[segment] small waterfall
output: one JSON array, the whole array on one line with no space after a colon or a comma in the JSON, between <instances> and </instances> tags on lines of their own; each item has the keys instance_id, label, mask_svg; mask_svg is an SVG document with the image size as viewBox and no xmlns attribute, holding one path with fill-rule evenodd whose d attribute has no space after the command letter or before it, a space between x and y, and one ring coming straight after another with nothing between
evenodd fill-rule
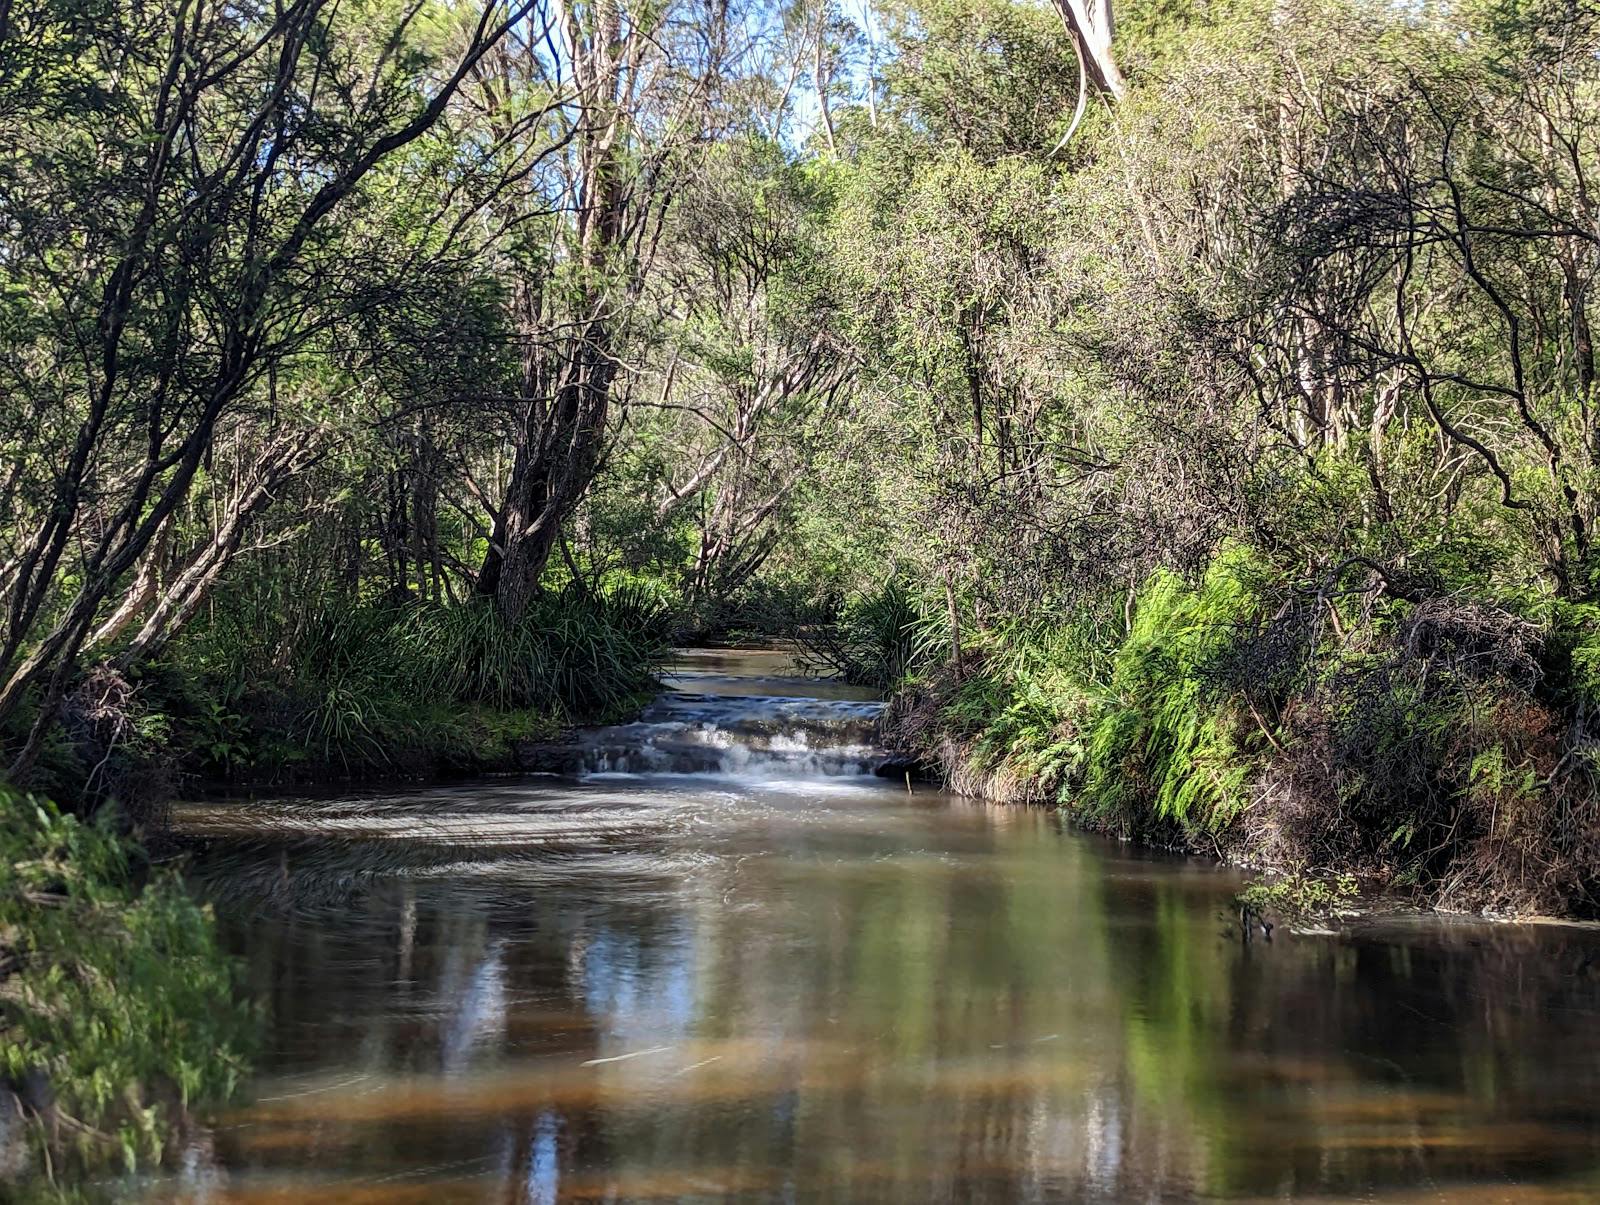
<instances>
[{"instance_id":1,"label":"small waterfall","mask_svg":"<svg viewBox=\"0 0 1600 1205\"><path fill-rule=\"evenodd\" d=\"M733 776L798 778L871 774L887 757L877 742L877 729L883 703L850 699L690 692L677 690L662 694L634 723L597 730L589 735L581 754L584 774L627 773L721 774Z\"/></svg>"}]
</instances>

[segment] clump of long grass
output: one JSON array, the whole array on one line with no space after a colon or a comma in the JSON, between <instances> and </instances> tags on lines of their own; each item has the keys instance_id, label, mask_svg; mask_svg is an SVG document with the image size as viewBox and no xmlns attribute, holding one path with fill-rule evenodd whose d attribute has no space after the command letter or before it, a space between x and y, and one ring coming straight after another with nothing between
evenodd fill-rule
<instances>
[{"instance_id":1,"label":"clump of long grass","mask_svg":"<svg viewBox=\"0 0 1600 1205\"><path fill-rule=\"evenodd\" d=\"M1117 653L1104 709L1092 729L1085 754L1083 800L1087 810L1106 820L1141 829L1157 826L1216 832L1228 826L1249 804L1248 785L1271 735L1251 722L1250 709L1231 693L1214 689L1212 668L1252 625L1262 606L1253 565L1243 549L1218 557L1196 589L1168 572L1156 572L1141 592L1129 633Z\"/></svg>"},{"instance_id":2,"label":"clump of long grass","mask_svg":"<svg viewBox=\"0 0 1600 1205\"><path fill-rule=\"evenodd\" d=\"M664 653L670 617L664 604L642 588L623 589L610 594L590 594L573 587L537 598L515 622L507 621L489 599L453 605L409 608L395 622L393 651L400 659L399 673L407 688L429 698L482 704L503 709L526 708L549 711L569 720L597 718L620 709L651 688Z\"/></svg>"},{"instance_id":3,"label":"clump of long grass","mask_svg":"<svg viewBox=\"0 0 1600 1205\"><path fill-rule=\"evenodd\" d=\"M1067 616L1042 616L982 633L966 652L966 672L940 685L938 704L950 742L943 757L957 756L954 772L964 781L1005 783L1018 798L1054 800L1096 825L1165 836L1217 831L1229 825L1248 804L1248 785L1267 737L1254 726L1249 708L1217 684L1217 664L1259 613L1255 568L1243 552L1220 557L1197 588L1164 571L1154 575L1140 592L1129 631L1089 611Z\"/></svg>"},{"instance_id":4,"label":"clump of long grass","mask_svg":"<svg viewBox=\"0 0 1600 1205\"><path fill-rule=\"evenodd\" d=\"M607 597L571 588L536 598L515 621L506 619L489 598L444 605L416 604L376 608L330 630L327 639L300 654L301 688L309 687L312 704L303 722L309 735L333 747L367 746L403 729L427 726L427 710L452 705L538 712L565 724L613 717L651 692L665 648L666 611L635 590Z\"/></svg>"},{"instance_id":5,"label":"clump of long grass","mask_svg":"<svg viewBox=\"0 0 1600 1205\"><path fill-rule=\"evenodd\" d=\"M596 593L573 585L537 597L516 620L508 620L488 597L448 603L379 599L353 604L317 599L268 631L255 633L226 617L203 632L191 654L213 697L226 704L198 709L199 746L229 749L229 773L257 760L332 762L352 771L426 759L430 750L453 762L473 763L475 739L505 731L495 715L518 713L538 730L617 717L653 693L671 629L671 611L663 599L642 586Z\"/></svg>"},{"instance_id":6,"label":"clump of long grass","mask_svg":"<svg viewBox=\"0 0 1600 1205\"><path fill-rule=\"evenodd\" d=\"M1042 615L977 633L964 654L964 672L928 675L927 688L940 719L935 739L948 773L964 782L1004 784L1012 797L1063 803L1096 825L1165 836L1220 831L1248 805L1248 785L1272 736L1257 725L1246 701L1220 681L1219 665L1261 613L1260 570L1242 548L1220 556L1197 587L1163 571L1151 576L1140 592L1126 632L1120 607L1114 621L1090 608L1070 615Z\"/></svg>"},{"instance_id":7,"label":"clump of long grass","mask_svg":"<svg viewBox=\"0 0 1600 1205\"><path fill-rule=\"evenodd\" d=\"M930 660L944 636L941 617L893 576L877 589L852 596L840 602L834 615L818 622L798 625L795 634L802 663L813 670L837 676L850 683L888 691Z\"/></svg>"}]
</instances>

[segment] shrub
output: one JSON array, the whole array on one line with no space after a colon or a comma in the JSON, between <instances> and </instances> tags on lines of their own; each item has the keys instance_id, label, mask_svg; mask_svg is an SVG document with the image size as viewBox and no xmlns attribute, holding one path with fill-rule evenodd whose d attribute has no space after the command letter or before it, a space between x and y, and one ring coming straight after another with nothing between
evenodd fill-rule
<instances>
[{"instance_id":1,"label":"shrub","mask_svg":"<svg viewBox=\"0 0 1600 1205\"><path fill-rule=\"evenodd\" d=\"M891 577L878 589L855 595L841 603L832 619L797 626L796 635L802 662L815 671L833 674L850 683L887 691L927 662L943 637L943 618L913 595L899 579Z\"/></svg>"},{"instance_id":2,"label":"shrub","mask_svg":"<svg viewBox=\"0 0 1600 1205\"><path fill-rule=\"evenodd\" d=\"M0 788L0 1049L0 1082L17 1096L38 1152L50 1168L64 1157L90 1168L118 1162L129 1168L163 1159L190 1109L223 1101L235 1091L245 1070L249 1011L234 1001L232 968L217 946L210 911L196 904L173 872L155 872L141 886L134 872L136 851L103 820L88 824L61 813L52 804Z\"/></svg>"}]
</instances>

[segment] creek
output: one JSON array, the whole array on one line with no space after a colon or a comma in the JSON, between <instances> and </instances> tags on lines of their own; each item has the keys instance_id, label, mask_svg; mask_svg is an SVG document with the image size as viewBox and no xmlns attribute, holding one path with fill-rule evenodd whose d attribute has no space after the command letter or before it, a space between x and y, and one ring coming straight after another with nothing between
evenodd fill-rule
<instances>
[{"instance_id":1,"label":"creek","mask_svg":"<svg viewBox=\"0 0 1600 1205\"><path fill-rule=\"evenodd\" d=\"M1241 882L1234 872L1077 833L1058 812L992 806L872 777L874 702L848 689L800 678L778 653L702 653L687 657L641 721L591 735L579 777L529 777L328 798L186 805L176 820L200 845L193 870L264 1005L257 1077L244 1105L215 1120L177 1175L147 1183L150 1200L334 1202L779 1201L1589 1201L1600 1197L1600 944L1590 929L1398 915L1366 917L1338 931L1242 944L1227 903Z\"/></svg>"}]
</instances>

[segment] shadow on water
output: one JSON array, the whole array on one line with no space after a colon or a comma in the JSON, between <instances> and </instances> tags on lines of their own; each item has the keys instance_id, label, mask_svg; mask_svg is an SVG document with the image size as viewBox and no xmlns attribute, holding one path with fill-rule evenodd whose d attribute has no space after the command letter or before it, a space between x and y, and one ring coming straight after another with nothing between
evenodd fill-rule
<instances>
[{"instance_id":1,"label":"shadow on water","mask_svg":"<svg viewBox=\"0 0 1600 1205\"><path fill-rule=\"evenodd\" d=\"M185 819L202 847L195 868L266 1006L263 1063L254 1101L216 1123L213 1158L149 1189L151 1198L229 1201L882 1200L1594 1200L1600 1193L1600 943L1591 931L1377 918L1342 934L1241 945L1225 920L1233 875L1071 833L1058 816L906 791L859 775L795 778L785 758L740 757L740 772L510 781L381 797L192 808ZM717 707L702 702L713 728L693 739L717 747Z\"/></svg>"}]
</instances>

